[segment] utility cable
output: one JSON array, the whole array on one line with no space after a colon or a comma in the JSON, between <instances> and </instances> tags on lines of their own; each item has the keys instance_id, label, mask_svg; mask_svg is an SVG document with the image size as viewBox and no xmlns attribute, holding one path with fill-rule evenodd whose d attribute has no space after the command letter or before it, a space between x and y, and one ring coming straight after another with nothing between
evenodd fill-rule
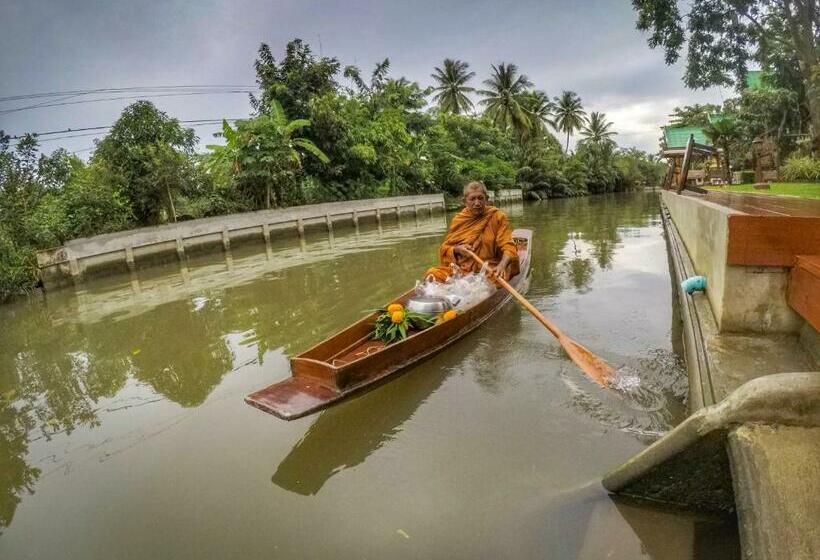
<instances>
[{"instance_id":1,"label":"utility cable","mask_svg":"<svg viewBox=\"0 0 820 560\"><path fill-rule=\"evenodd\" d=\"M61 130L42 132L34 132L29 134L38 138L45 136L78 132L95 131L107 130L113 128L113 125L101 126L75 128L70 128ZM214 124L220 124L224 120L228 122L234 122L242 119L238 118L215 118L211 119L205 119L183 120L176 121L180 124L189 124L193 127ZM58 139L94 135L92 134L80 134L72 136L65 136L54 138L41 139L40 142ZM8 137L12 140L18 140L28 135L15 135Z\"/></svg>"},{"instance_id":2,"label":"utility cable","mask_svg":"<svg viewBox=\"0 0 820 560\"><path fill-rule=\"evenodd\" d=\"M163 93L164 94L152 94L133 96L124 96L82 100L51 103L43 103L16 108L12 109L0 110L0 115L4 115L27 110L38 108L72 105L117 100L135 99L150 98L199 95L232 94L238 93L247 94L253 92L248 90L221 90L219 91L197 92Z\"/></svg>"},{"instance_id":3,"label":"utility cable","mask_svg":"<svg viewBox=\"0 0 820 560\"><path fill-rule=\"evenodd\" d=\"M0 97L0 102L21 100L48 97L83 95L91 95L101 93L110 93L136 91L161 91L179 89L258 89L258 86L236 85L177 85L173 86L140 86L120 88L107 88L80 90L75 90L16 95L10 96Z\"/></svg>"}]
</instances>

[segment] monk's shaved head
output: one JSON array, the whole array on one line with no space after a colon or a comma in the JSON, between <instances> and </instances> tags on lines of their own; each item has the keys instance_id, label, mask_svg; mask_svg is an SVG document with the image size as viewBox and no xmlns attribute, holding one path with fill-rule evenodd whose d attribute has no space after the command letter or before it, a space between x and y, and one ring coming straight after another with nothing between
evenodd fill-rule
<instances>
[{"instance_id":1,"label":"monk's shaved head","mask_svg":"<svg viewBox=\"0 0 820 560\"><path fill-rule=\"evenodd\" d=\"M475 216L479 216L483 215L487 205L488 193L485 185L479 181L473 181L465 184L463 191L463 200L465 207Z\"/></svg>"},{"instance_id":2,"label":"monk's shaved head","mask_svg":"<svg viewBox=\"0 0 820 560\"><path fill-rule=\"evenodd\" d=\"M482 182L478 181L471 181L464 186L463 191L463 196L466 197L470 191L474 190L478 190L482 192L486 197L488 194L486 186Z\"/></svg>"}]
</instances>

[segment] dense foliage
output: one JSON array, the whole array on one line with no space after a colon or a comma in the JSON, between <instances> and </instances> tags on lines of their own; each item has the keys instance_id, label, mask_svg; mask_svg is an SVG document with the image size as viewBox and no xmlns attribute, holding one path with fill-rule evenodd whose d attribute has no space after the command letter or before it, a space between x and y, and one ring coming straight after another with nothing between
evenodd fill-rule
<instances>
[{"instance_id":1,"label":"dense foliage","mask_svg":"<svg viewBox=\"0 0 820 560\"><path fill-rule=\"evenodd\" d=\"M787 181L798 182L813 182L820 183L820 159L805 156L801 157L797 156L788 160L781 170L781 178Z\"/></svg>"},{"instance_id":2,"label":"dense foliage","mask_svg":"<svg viewBox=\"0 0 820 560\"><path fill-rule=\"evenodd\" d=\"M663 48L667 64L673 64L677 61L684 46L688 46L684 81L691 88L736 84L741 89L745 88L746 73L751 62L770 71L773 86L794 92L801 111L812 125L813 149L816 156L820 150L820 6L816 0L695 0L681 4L676 0L631 0L638 15L637 28L649 32L649 46ZM685 6L686 14L680 12Z\"/></svg>"},{"instance_id":3,"label":"dense foliage","mask_svg":"<svg viewBox=\"0 0 820 560\"><path fill-rule=\"evenodd\" d=\"M424 88L403 78L391 77L389 59L378 62L368 76L355 66L342 67L336 58L316 57L307 43L297 39L289 43L281 60L277 60L267 45L261 44L255 64L260 93L250 99L254 114L233 124L223 122L220 143L207 146L207 153L195 153L198 139L193 132L146 100L128 106L86 163L63 150L40 156L36 136L27 136L12 146L9 137L0 133L0 299L35 285L35 250L60 245L68 239L148 225L279 206L436 191L456 198L468 180L483 180L490 189L521 187L529 198L569 197L627 189L635 186L660 183L666 165L638 150L618 150L605 114L593 112L588 120L577 93L567 91L552 100L511 63L494 65L479 92L469 84L475 76L465 61L447 59L432 72L433 87ZM579 131L584 137L575 154L558 142L549 129L570 135Z\"/></svg>"}]
</instances>

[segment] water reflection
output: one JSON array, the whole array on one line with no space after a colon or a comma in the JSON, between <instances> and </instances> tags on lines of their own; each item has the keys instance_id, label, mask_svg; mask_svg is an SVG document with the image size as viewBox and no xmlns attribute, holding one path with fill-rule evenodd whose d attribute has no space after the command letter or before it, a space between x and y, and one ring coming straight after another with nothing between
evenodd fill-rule
<instances>
[{"instance_id":1,"label":"water reflection","mask_svg":"<svg viewBox=\"0 0 820 560\"><path fill-rule=\"evenodd\" d=\"M740 558L740 546L737 533L734 529L736 521L730 517L714 516L673 511L649 507L643 503L636 503L623 499L615 498L614 503L622 519L626 521L640 541L640 551L644 556L655 559L674 559L715 560ZM613 548L612 540L599 533L598 551ZM589 558L597 557L593 553Z\"/></svg>"},{"instance_id":2,"label":"water reflection","mask_svg":"<svg viewBox=\"0 0 820 560\"><path fill-rule=\"evenodd\" d=\"M392 438L425 400L438 389L448 374L445 369L413 373L412 369L377 392L371 391L341 405L328 409L321 413L302 438L279 464L272 478L272 482L283 489L302 495L316 495L329 478L345 469L355 467Z\"/></svg>"},{"instance_id":3,"label":"water reflection","mask_svg":"<svg viewBox=\"0 0 820 560\"><path fill-rule=\"evenodd\" d=\"M381 226L363 224L357 233L337 230L332 241L325 235L310 234L303 248L293 241L265 246L235 246L228 255L190 255L183 266L172 264L130 275L90 282L77 289L0 307L0 511L0 529L11 525L19 503L47 476L39 470L43 456L61 452L53 440L58 437L63 450L81 434L97 430L91 441L107 440L116 424L128 424L137 439L147 427L128 416L117 423L110 400L153 402L188 410L206 406L217 389L234 378L230 375L249 360L259 367L267 383L285 375L283 355L296 353L360 317L362 312L402 291L433 262L445 222L439 217L406 221L400 229L386 219ZM263 465L263 484L295 499L327 492L332 477L359 465L398 438L423 407L454 372L464 372L483 398L491 399L513 394L517 360L566 362L546 333L532 330L524 313L509 305L492 320L497 330L465 338L464 344L421 365L377 390L321 413L311 424L267 424L273 430L306 430ZM595 298L597 278L617 267L639 267L641 255L632 258L626 249L639 245L645 226L658 224L657 197L638 194L545 202L534 206L515 205L507 209L516 226L535 229L533 280L530 294L542 309L568 294ZM598 399L600 414L579 406L589 417L627 431L632 427L661 431L676 419L674 390L665 401L653 401L655 389L625 404ZM645 337L611 344L609 356L638 369L660 367L653 363L644 364ZM587 317L608 317L600 308L587 307L584 313L560 319L570 332ZM677 373L671 365L661 384L664 388ZM45 507L34 518L55 522ZM629 413L640 418L634 425L622 421ZM108 505L106 496L94 496L102 509ZM579 400L590 393L589 387L578 387ZM668 327L668 309L658 311ZM207 480L219 487L222 479ZM657 359L665 365L666 353Z\"/></svg>"},{"instance_id":4,"label":"water reflection","mask_svg":"<svg viewBox=\"0 0 820 560\"><path fill-rule=\"evenodd\" d=\"M116 396L131 378L182 408L200 406L236 365L228 339L239 333L242 345L255 348L259 365L270 351L303 349L346 321L356 320L365 309L347 304L341 296L342 289L355 293L371 292L382 299L393 295L391 290L372 286L373 278L360 272L385 270L405 278L416 276L429 260L428 251L416 251L419 259L396 259L396 243L407 242L423 246L427 237L439 237L444 229L440 216L419 222L419 227L383 228L381 234L370 231L338 238L333 252L326 237L310 239L303 252L291 243L281 243L274 259L268 259L263 246L249 246L232 251L230 271L222 254L190 257L181 272L177 264L141 271L138 278L122 276L86 283L75 291L67 290L15 302L1 308L3 331L0 342L0 528L10 524L21 495L33 491L41 471L26 462L30 442L100 425L98 401Z\"/></svg>"},{"instance_id":5,"label":"water reflection","mask_svg":"<svg viewBox=\"0 0 820 560\"><path fill-rule=\"evenodd\" d=\"M568 286L582 292L587 290L597 271L610 269L616 248L631 234L630 229L640 228L659 223L658 196L612 194L594 197L541 201L531 206L542 208L541 212L532 212L524 216L523 227L533 227L537 231L534 255L533 287L541 293L555 294ZM537 222L532 222L530 216L539 218Z\"/></svg>"},{"instance_id":6,"label":"water reflection","mask_svg":"<svg viewBox=\"0 0 820 560\"><path fill-rule=\"evenodd\" d=\"M11 524L14 514L23 494L33 492L35 484L40 475L40 470L29 465L25 459L28 452L28 436L33 427L33 423L29 416L12 404L13 395L12 390L7 390L0 399L0 447L0 535L3 528ZM6 389L4 385L0 389Z\"/></svg>"}]
</instances>

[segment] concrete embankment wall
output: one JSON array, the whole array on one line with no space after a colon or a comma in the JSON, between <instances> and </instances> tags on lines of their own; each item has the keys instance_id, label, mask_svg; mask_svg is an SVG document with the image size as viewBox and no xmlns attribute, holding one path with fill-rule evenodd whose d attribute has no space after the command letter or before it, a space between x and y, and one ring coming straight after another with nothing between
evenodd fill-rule
<instances>
[{"instance_id":1,"label":"concrete embankment wall","mask_svg":"<svg viewBox=\"0 0 820 560\"><path fill-rule=\"evenodd\" d=\"M789 269L782 267L736 266L727 264L727 251L729 236L729 215L740 214L732 209L697 198L678 195L669 191L662 191L662 199L676 225L697 274L706 276L708 284L706 293L720 332L785 333L798 333L805 322L788 304L787 297Z\"/></svg>"},{"instance_id":2,"label":"concrete embankment wall","mask_svg":"<svg viewBox=\"0 0 820 560\"><path fill-rule=\"evenodd\" d=\"M730 237L737 212L699 198L664 192L662 212L675 284L696 273L708 277L707 292L688 295L678 290L685 355L689 374L689 408L691 415L659 440L603 478L604 487L614 493L695 510L737 511L742 558L757 559L792 558L818 558L820 539L814 523L820 513L820 470L816 459L820 446L820 375L811 356L818 356L818 333L787 306L788 271L778 266L728 266L733 245L744 238Z\"/></svg>"},{"instance_id":3,"label":"concrete embankment wall","mask_svg":"<svg viewBox=\"0 0 820 560\"><path fill-rule=\"evenodd\" d=\"M235 214L188 221L71 240L61 247L38 252L38 265L43 286L48 289L76 282L83 278L115 272L126 272L142 266L171 259L184 260L189 251L230 250L231 243L249 240L270 243L272 238L298 237L303 242L307 231L317 227L332 233L334 226L344 225L358 228L360 222L373 222L380 226L385 216L395 222L404 213L420 215L444 211L444 198L441 194L383 198L329 203ZM513 194L505 192L499 195L500 202L505 202L514 198Z\"/></svg>"}]
</instances>

